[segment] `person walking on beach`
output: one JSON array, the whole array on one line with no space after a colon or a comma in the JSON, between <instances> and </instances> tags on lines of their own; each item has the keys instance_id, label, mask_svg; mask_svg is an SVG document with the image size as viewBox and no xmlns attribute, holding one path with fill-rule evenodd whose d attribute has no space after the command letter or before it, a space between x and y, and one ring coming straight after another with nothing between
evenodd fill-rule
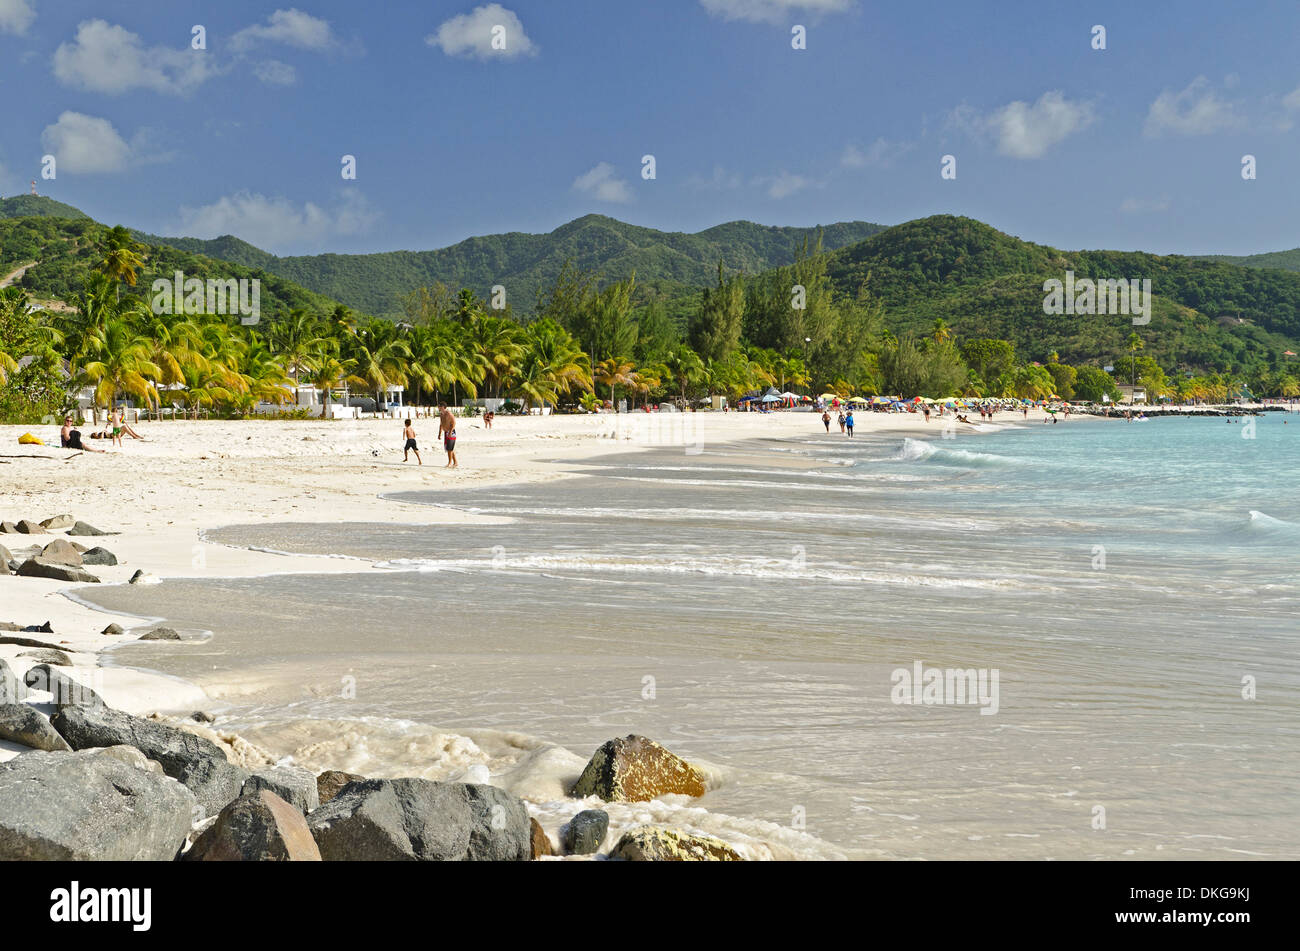
<instances>
[{"instance_id":1,"label":"person walking on beach","mask_svg":"<svg viewBox=\"0 0 1300 951\"><path fill-rule=\"evenodd\" d=\"M418 464L422 466L422 459L419 452L415 432L413 428L411 419L407 417L403 430L403 438L405 439L403 461L404 463L408 461L410 452L414 452L416 456Z\"/></svg>"},{"instance_id":2,"label":"person walking on beach","mask_svg":"<svg viewBox=\"0 0 1300 951\"><path fill-rule=\"evenodd\" d=\"M840 411L838 415L838 421L840 429L842 434L846 432L846 418L844 412Z\"/></svg>"},{"instance_id":3,"label":"person walking on beach","mask_svg":"<svg viewBox=\"0 0 1300 951\"><path fill-rule=\"evenodd\" d=\"M824 411L822 416L822 420L824 424L826 432L829 433L829 429L831 418L828 412Z\"/></svg>"},{"instance_id":4,"label":"person walking on beach","mask_svg":"<svg viewBox=\"0 0 1300 951\"><path fill-rule=\"evenodd\" d=\"M926 424L930 421L931 410L929 404L923 404L923 412Z\"/></svg>"},{"instance_id":5,"label":"person walking on beach","mask_svg":"<svg viewBox=\"0 0 1300 951\"><path fill-rule=\"evenodd\" d=\"M850 410L844 420L844 425L846 428L847 436L851 438L853 436L854 420L852 411Z\"/></svg>"},{"instance_id":6,"label":"person walking on beach","mask_svg":"<svg viewBox=\"0 0 1300 951\"><path fill-rule=\"evenodd\" d=\"M454 416L445 403L439 402L440 421L439 436L444 442L444 447L448 457L447 467L453 468L458 467L458 463L455 452L456 436L455 420Z\"/></svg>"}]
</instances>

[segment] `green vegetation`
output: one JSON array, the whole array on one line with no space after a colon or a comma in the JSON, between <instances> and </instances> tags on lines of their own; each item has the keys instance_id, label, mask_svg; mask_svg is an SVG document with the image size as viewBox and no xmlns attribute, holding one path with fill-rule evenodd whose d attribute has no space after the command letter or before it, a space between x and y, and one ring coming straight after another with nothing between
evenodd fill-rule
<instances>
[{"instance_id":1,"label":"green vegetation","mask_svg":"<svg viewBox=\"0 0 1300 951\"><path fill-rule=\"evenodd\" d=\"M948 216L938 216L905 223L829 256L828 272L838 288L847 292L864 285L886 306L895 333L923 333L941 318L962 338L1000 338L1013 342L1020 353L1042 361L1052 351L1069 363L1110 363L1123 352L1131 324L1124 316L1055 316L1043 314L1043 282L1072 270L1077 278L1151 279L1155 299L1151 323L1140 328L1147 354L1168 368L1195 372L1217 370L1240 373L1283 369L1282 352L1300 342L1300 276L1276 270L1253 269L1184 257L1105 251L1069 252L1017 240L975 220Z\"/></svg>"},{"instance_id":2,"label":"green vegetation","mask_svg":"<svg viewBox=\"0 0 1300 951\"><path fill-rule=\"evenodd\" d=\"M495 284L505 286L511 304L525 312L533 309L538 294L553 285L567 262L588 273L597 273L614 282L636 274L642 299L674 297L708 284L720 259L733 270L754 274L792 261L799 246L818 229L769 227L747 222L730 222L696 234L668 233L632 225L599 215L587 215L544 235L509 233L472 238L447 248L429 251L398 251L373 254L276 257L228 235L210 241L142 236L141 240L262 269L341 302L354 309L379 316L396 317L403 313L402 302L414 288L438 284L468 288L485 298ZM823 239L827 247L842 247L881 231L884 226L852 221L826 227Z\"/></svg>"},{"instance_id":3,"label":"green vegetation","mask_svg":"<svg viewBox=\"0 0 1300 951\"><path fill-rule=\"evenodd\" d=\"M20 195L15 197L0 199L0 218L43 217L53 217L75 219L89 219L87 215L71 206L43 196Z\"/></svg>"},{"instance_id":4,"label":"green vegetation","mask_svg":"<svg viewBox=\"0 0 1300 951\"><path fill-rule=\"evenodd\" d=\"M110 230L88 218L76 219L50 216L0 219L0 276L32 263L18 284L35 299L71 301L85 287L88 276L102 263L102 246ZM298 308L332 310L336 302L265 271L217 260L165 246L143 245L139 253L143 267L135 284L123 291L146 297L154 279L171 280L175 271L182 271L187 278L240 278L261 279L262 312L272 316Z\"/></svg>"},{"instance_id":5,"label":"green vegetation","mask_svg":"<svg viewBox=\"0 0 1300 951\"><path fill-rule=\"evenodd\" d=\"M1292 271L1300 271L1300 248L1242 256L1220 255L1197 255L1196 259L1245 267L1270 268Z\"/></svg>"},{"instance_id":6,"label":"green vegetation","mask_svg":"<svg viewBox=\"0 0 1300 951\"><path fill-rule=\"evenodd\" d=\"M293 404L295 385L313 385L331 400L362 392L381 402L388 387L404 386L410 403L491 395L522 405L593 408L604 400L692 402L707 395L740 396L768 386L818 393L1088 400L1117 399L1119 384L1138 383L1154 398L1224 400L1247 389L1256 396L1300 396L1300 368L1283 350L1300 348L1300 275L1181 257L1113 252L1067 252L1023 242L970 219L939 216L896 226L845 247L826 251L826 234L734 223L694 235L665 235L590 216L546 236L509 235L480 240L485 273L532 273L538 282L532 299L492 307L473 287L387 275L399 321L364 315L262 268L269 256L234 238L172 246L137 242L138 234L82 218L49 216L0 219L0 266L7 274L31 265L0 301L0 417L40 418L66 403L71 388L91 387L100 406L126 397L151 406L175 405L192 414L248 415L257 403ZM261 279L264 320L251 328L219 315L151 313L148 286L177 269L188 277ZM1078 278L1151 279L1154 297L1151 323L1135 327L1126 316L1052 316L1043 313L1043 282L1069 270ZM674 242L698 240L692 255L720 252L706 267L684 252L672 260L693 262L669 279L661 258ZM365 276L363 264L391 256L335 256L343 273ZM589 266L572 256L555 264L556 247L572 249L570 239L598 244L581 249ZM649 286L632 262L648 259L655 263ZM197 253L202 249L244 258L234 264ZM658 236L628 250L630 234ZM834 226L844 240L859 226L846 225Z\"/></svg>"}]
</instances>

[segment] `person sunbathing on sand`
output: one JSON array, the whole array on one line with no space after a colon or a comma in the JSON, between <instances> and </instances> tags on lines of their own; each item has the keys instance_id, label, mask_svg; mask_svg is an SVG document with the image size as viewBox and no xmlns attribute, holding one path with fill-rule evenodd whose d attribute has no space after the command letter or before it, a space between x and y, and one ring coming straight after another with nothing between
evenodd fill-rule
<instances>
[{"instance_id":1,"label":"person sunbathing on sand","mask_svg":"<svg viewBox=\"0 0 1300 951\"><path fill-rule=\"evenodd\" d=\"M71 417L65 417L60 434L61 447L67 449L103 453L104 450L96 449L83 445L80 432L73 427L73 421Z\"/></svg>"}]
</instances>

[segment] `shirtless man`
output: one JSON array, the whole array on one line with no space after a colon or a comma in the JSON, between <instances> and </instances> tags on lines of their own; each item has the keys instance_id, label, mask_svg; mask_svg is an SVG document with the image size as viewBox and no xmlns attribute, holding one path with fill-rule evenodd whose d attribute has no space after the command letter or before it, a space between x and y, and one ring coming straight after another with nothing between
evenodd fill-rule
<instances>
[{"instance_id":1,"label":"shirtless man","mask_svg":"<svg viewBox=\"0 0 1300 951\"><path fill-rule=\"evenodd\" d=\"M411 419L407 418L403 429L404 447L404 451L403 462L407 462L409 458L409 453L414 452L416 456L418 464L422 466L422 459L419 452Z\"/></svg>"},{"instance_id":2,"label":"shirtless man","mask_svg":"<svg viewBox=\"0 0 1300 951\"><path fill-rule=\"evenodd\" d=\"M447 467L453 468L458 467L458 463L455 452L456 433L454 416L445 403L439 402L440 426L438 436L444 440L444 447L448 457Z\"/></svg>"}]
</instances>

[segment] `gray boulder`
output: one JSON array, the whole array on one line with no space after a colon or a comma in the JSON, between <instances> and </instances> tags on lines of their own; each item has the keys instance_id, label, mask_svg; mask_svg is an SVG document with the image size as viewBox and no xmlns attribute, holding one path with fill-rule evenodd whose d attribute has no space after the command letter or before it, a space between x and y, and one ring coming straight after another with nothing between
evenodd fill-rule
<instances>
[{"instance_id":1,"label":"gray boulder","mask_svg":"<svg viewBox=\"0 0 1300 951\"><path fill-rule=\"evenodd\" d=\"M567 854L593 854L599 850L608 832L609 824L609 815L602 810L590 809L578 813L566 824L561 833L562 843Z\"/></svg>"},{"instance_id":2,"label":"gray boulder","mask_svg":"<svg viewBox=\"0 0 1300 951\"><path fill-rule=\"evenodd\" d=\"M118 745L109 747L97 748L90 748L78 751L78 755L100 755L115 758L135 768L155 773L160 776L166 775L160 764L148 758L139 750L132 746Z\"/></svg>"},{"instance_id":3,"label":"gray boulder","mask_svg":"<svg viewBox=\"0 0 1300 951\"><path fill-rule=\"evenodd\" d=\"M30 752L0 764L0 860L139 860L168 861L174 859L190 831L194 796L175 780L132 767L110 756L84 756L63 752Z\"/></svg>"},{"instance_id":4,"label":"gray boulder","mask_svg":"<svg viewBox=\"0 0 1300 951\"><path fill-rule=\"evenodd\" d=\"M116 556L111 552L101 547L96 547L86 551L81 554L82 560L84 565L95 566L116 566L118 563Z\"/></svg>"},{"instance_id":5,"label":"gray boulder","mask_svg":"<svg viewBox=\"0 0 1300 951\"><path fill-rule=\"evenodd\" d=\"M128 583L132 585L143 583L149 576L142 570L138 569L133 574L129 580Z\"/></svg>"},{"instance_id":6,"label":"gray boulder","mask_svg":"<svg viewBox=\"0 0 1300 951\"><path fill-rule=\"evenodd\" d=\"M267 769L254 770L243 786L241 796L248 796L260 790L267 790L305 814L312 811L320 805L316 777L310 771L300 767L285 765Z\"/></svg>"},{"instance_id":7,"label":"gray boulder","mask_svg":"<svg viewBox=\"0 0 1300 951\"><path fill-rule=\"evenodd\" d=\"M16 528L19 533L31 535L42 534L47 534L42 526L38 523L31 520L24 519L18 522Z\"/></svg>"},{"instance_id":8,"label":"gray boulder","mask_svg":"<svg viewBox=\"0 0 1300 951\"><path fill-rule=\"evenodd\" d=\"M30 668L24 675L24 683L29 689L48 692L52 695L52 702L61 709L68 706L105 707L104 701L91 687L84 685L55 669L49 663L40 663ZM112 745L110 744L92 744L96 745Z\"/></svg>"},{"instance_id":9,"label":"gray boulder","mask_svg":"<svg viewBox=\"0 0 1300 951\"><path fill-rule=\"evenodd\" d=\"M485 785L435 782L410 778L393 780L377 779L351 783L329 802L308 816L308 824L325 861L368 860L469 861L529 861L531 852L529 816L521 801L500 789Z\"/></svg>"},{"instance_id":10,"label":"gray boulder","mask_svg":"<svg viewBox=\"0 0 1300 951\"><path fill-rule=\"evenodd\" d=\"M72 515L57 515L43 520L39 523L43 528L50 529L64 529L72 527L76 522Z\"/></svg>"},{"instance_id":11,"label":"gray boulder","mask_svg":"<svg viewBox=\"0 0 1300 951\"><path fill-rule=\"evenodd\" d=\"M181 635L173 629L165 627L158 627L147 632L140 636L139 640L144 641L159 641L164 640L173 641L177 641L181 640Z\"/></svg>"},{"instance_id":12,"label":"gray boulder","mask_svg":"<svg viewBox=\"0 0 1300 951\"><path fill-rule=\"evenodd\" d=\"M119 624L111 623L100 633L104 635L122 635L126 632Z\"/></svg>"},{"instance_id":13,"label":"gray boulder","mask_svg":"<svg viewBox=\"0 0 1300 951\"><path fill-rule=\"evenodd\" d=\"M16 656L34 659L38 662L59 666L72 666L72 660L66 653L58 649L42 648L22 652Z\"/></svg>"},{"instance_id":14,"label":"gray boulder","mask_svg":"<svg viewBox=\"0 0 1300 951\"><path fill-rule=\"evenodd\" d=\"M183 857L183 861L321 861L321 855L302 813L270 791L264 789L242 796L226 806L214 822L197 838L192 847Z\"/></svg>"},{"instance_id":15,"label":"gray boulder","mask_svg":"<svg viewBox=\"0 0 1300 951\"><path fill-rule=\"evenodd\" d=\"M83 521L77 521L72 528L67 531L66 535L77 537L102 536L117 534L100 530Z\"/></svg>"},{"instance_id":16,"label":"gray boulder","mask_svg":"<svg viewBox=\"0 0 1300 951\"><path fill-rule=\"evenodd\" d=\"M80 568L49 562L38 556L27 560L18 568L17 575L25 577L35 577L79 583L98 583L99 579Z\"/></svg>"},{"instance_id":17,"label":"gray boulder","mask_svg":"<svg viewBox=\"0 0 1300 951\"><path fill-rule=\"evenodd\" d=\"M19 529L15 523L7 521L0 522L0 533L7 534L20 534Z\"/></svg>"},{"instance_id":18,"label":"gray boulder","mask_svg":"<svg viewBox=\"0 0 1300 951\"><path fill-rule=\"evenodd\" d=\"M39 750L54 752L71 750L69 746L52 726L47 718L30 705L23 703L0 703L0 739L6 740Z\"/></svg>"},{"instance_id":19,"label":"gray boulder","mask_svg":"<svg viewBox=\"0 0 1300 951\"><path fill-rule=\"evenodd\" d=\"M166 775L178 780L191 790L208 815L215 815L228 803L238 797L249 775L248 771L229 762L223 750L211 741L160 722L139 718L105 707L86 707L66 706L51 717L51 722L73 749L122 745L132 746L161 765Z\"/></svg>"},{"instance_id":20,"label":"gray boulder","mask_svg":"<svg viewBox=\"0 0 1300 951\"><path fill-rule=\"evenodd\" d=\"M39 557L47 563L67 565L73 567L83 567L83 556L73 547L72 543L63 538L57 538L42 549Z\"/></svg>"},{"instance_id":21,"label":"gray boulder","mask_svg":"<svg viewBox=\"0 0 1300 951\"><path fill-rule=\"evenodd\" d=\"M25 700L27 696L27 689L25 683L19 680L3 658L0 658L0 704L17 704Z\"/></svg>"}]
</instances>

